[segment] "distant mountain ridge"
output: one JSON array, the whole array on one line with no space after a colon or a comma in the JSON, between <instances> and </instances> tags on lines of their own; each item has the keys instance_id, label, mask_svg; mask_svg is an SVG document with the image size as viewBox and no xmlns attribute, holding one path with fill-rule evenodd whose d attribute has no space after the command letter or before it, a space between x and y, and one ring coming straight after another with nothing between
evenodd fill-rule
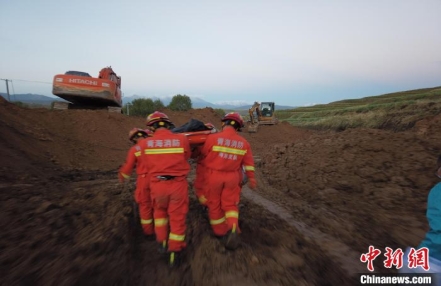
<instances>
[{"instance_id":1,"label":"distant mountain ridge","mask_svg":"<svg viewBox=\"0 0 441 286\"><path fill-rule=\"evenodd\" d=\"M28 94L18 94L10 95L10 101L17 101L22 102L27 104L50 105L54 101L65 101L64 99L57 97L51 97L43 95L27 93ZM226 104L228 103L221 104L217 104L209 102L197 97L192 97L190 96L192 103L193 108L201 108L210 107L215 109L238 110L244 110L248 109L252 106L251 102L249 105L243 104L243 100L240 105ZM168 105L173 97L167 97L161 98L153 96L149 97L135 95L128 97L123 97L122 101L124 105L136 99L145 98L149 98L153 100L161 100L164 105ZM292 109L297 107L276 105L276 110L288 109ZM8 98L6 93L0 93L1 96L7 100Z\"/></svg>"},{"instance_id":2,"label":"distant mountain ridge","mask_svg":"<svg viewBox=\"0 0 441 286\"><path fill-rule=\"evenodd\" d=\"M27 93L28 94L14 94L9 96L11 102L22 102L28 104L34 104L49 105L54 101L65 101L64 99L56 97L51 97L43 95ZM0 93L1 96L8 100L8 95L5 93Z\"/></svg>"},{"instance_id":3,"label":"distant mountain ridge","mask_svg":"<svg viewBox=\"0 0 441 286\"><path fill-rule=\"evenodd\" d=\"M210 107L216 109L239 110L249 109L253 103L246 105L243 101L238 103L240 105L227 104L229 103L220 104L212 103L204 100L198 97L194 97L190 96L192 103L193 108L201 108ZM125 104L139 98L149 98L153 100L157 100L158 99L162 101L164 105L168 105L173 97L166 97L160 98L153 96L147 96L147 97L136 95L131 96L123 98L123 104ZM289 109L293 109L297 107L278 105L276 103L276 110Z\"/></svg>"},{"instance_id":4,"label":"distant mountain ridge","mask_svg":"<svg viewBox=\"0 0 441 286\"><path fill-rule=\"evenodd\" d=\"M237 107L237 106L226 104L216 104L209 102L197 97L192 97L190 96L192 103L193 108L202 108L209 107L214 108L229 109L233 109ZM153 96L144 96L134 95L132 96L123 98L123 104L125 104L132 101L136 99L145 98L149 98L153 100L158 100L158 99L162 101L164 105L168 105L171 102L172 98L171 96L167 97L163 97L161 98Z\"/></svg>"}]
</instances>

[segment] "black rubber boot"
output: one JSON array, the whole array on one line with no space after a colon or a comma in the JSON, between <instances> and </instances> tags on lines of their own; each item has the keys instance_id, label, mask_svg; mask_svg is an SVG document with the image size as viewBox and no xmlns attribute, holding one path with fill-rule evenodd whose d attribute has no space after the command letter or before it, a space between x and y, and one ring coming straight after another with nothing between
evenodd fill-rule
<instances>
[{"instance_id":1,"label":"black rubber boot","mask_svg":"<svg viewBox=\"0 0 441 286\"><path fill-rule=\"evenodd\" d=\"M238 248L240 244L240 240L239 235L236 231L236 227L234 226L232 230L231 230L225 235L224 240L225 248L229 250L234 250Z\"/></svg>"},{"instance_id":2,"label":"black rubber boot","mask_svg":"<svg viewBox=\"0 0 441 286\"><path fill-rule=\"evenodd\" d=\"M167 242L165 241L161 242L163 243L159 243L158 252L161 254L166 254L167 252Z\"/></svg>"},{"instance_id":3,"label":"black rubber boot","mask_svg":"<svg viewBox=\"0 0 441 286\"><path fill-rule=\"evenodd\" d=\"M168 259L168 265L170 268L174 268L178 266L180 263L181 257L181 253L179 252L169 252Z\"/></svg>"}]
</instances>

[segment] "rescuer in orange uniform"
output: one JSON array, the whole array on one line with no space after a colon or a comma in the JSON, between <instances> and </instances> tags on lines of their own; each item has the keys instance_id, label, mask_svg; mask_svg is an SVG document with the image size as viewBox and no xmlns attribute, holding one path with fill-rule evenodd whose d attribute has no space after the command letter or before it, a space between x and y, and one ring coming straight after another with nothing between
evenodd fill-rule
<instances>
[{"instance_id":1,"label":"rescuer in orange uniform","mask_svg":"<svg viewBox=\"0 0 441 286\"><path fill-rule=\"evenodd\" d=\"M213 231L216 236L224 238L225 245L227 249L236 249L239 245L239 237L240 229L238 223L239 214L238 210L241 188L241 180L243 179L242 168L244 169L248 179L248 184L251 189L256 189L256 183L254 171L254 162L250 145L244 138L237 133L244 125L242 117L236 112L232 112L225 115L222 119L222 131L218 133L210 134L207 138L201 152L207 171L206 175L209 177L204 181L207 185L207 203L210 222Z\"/></svg>"},{"instance_id":2,"label":"rescuer in orange uniform","mask_svg":"<svg viewBox=\"0 0 441 286\"><path fill-rule=\"evenodd\" d=\"M189 141L185 135L173 133L169 130L173 125L166 114L157 111L147 116L146 125L154 132L153 136L142 141L142 146L150 177L150 186L153 203L156 240L160 243L162 251L168 251L169 255L169 265L174 266L178 257L180 252L186 247L185 237L186 227L186 216L189 208L188 187L187 176L190 170L188 159L190 159L191 153Z\"/></svg>"},{"instance_id":3,"label":"rescuer in orange uniform","mask_svg":"<svg viewBox=\"0 0 441 286\"><path fill-rule=\"evenodd\" d=\"M205 167L203 158L201 155L202 146L197 146L193 152L192 153L192 158L197 158L196 175L195 182L194 180L194 185L195 193L197 197L200 204L205 207L206 205L207 200L206 195L206 189L207 187L205 183L205 177L206 177L205 173L207 169ZM212 131L212 133L218 132L217 131L215 127L212 123L206 123L205 126Z\"/></svg>"},{"instance_id":4,"label":"rescuer in orange uniform","mask_svg":"<svg viewBox=\"0 0 441 286\"><path fill-rule=\"evenodd\" d=\"M144 130L137 128L133 128L129 133L129 140L135 144L129 149L125 163L120 169L118 175L119 179L123 184L125 179L129 179L132 172L136 165L136 172L137 176L136 187L134 196L135 200L139 207L140 222L145 235L149 236L154 234L153 221L153 209L150 194L147 165L141 159L142 151L139 142L153 132L149 130Z\"/></svg>"}]
</instances>

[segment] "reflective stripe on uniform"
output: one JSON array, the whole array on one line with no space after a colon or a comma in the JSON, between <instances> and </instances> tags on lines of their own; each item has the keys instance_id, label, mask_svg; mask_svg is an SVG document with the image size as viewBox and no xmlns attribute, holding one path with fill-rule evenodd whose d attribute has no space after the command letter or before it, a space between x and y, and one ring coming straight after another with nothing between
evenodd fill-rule
<instances>
[{"instance_id":1,"label":"reflective stripe on uniform","mask_svg":"<svg viewBox=\"0 0 441 286\"><path fill-rule=\"evenodd\" d=\"M232 154L239 155L245 155L247 152L247 150L240 149L227 147L223 146L213 146L212 149L215 152L220 152Z\"/></svg>"},{"instance_id":2,"label":"reflective stripe on uniform","mask_svg":"<svg viewBox=\"0 0 441 286\"><path fill-rule=\"evenodd\" d=\"M141 151L138 151L134 153L136 157L142 156L141 155Z\"/></svg>"},{"instance_id":3,"label":"reflective stripe on uniform","mask_svg":"<svg viewBox=\"0 0 441 286\"><path fill-rule=\"evenodd\" d=\"M255 167L253 166L244 166L245 171L255 171Z\"/></svg>"},{"instance_id":4,"label":"reflective stripe on uniform","mask_svg":"<svg viewBox=\"0 0 441 286\"><path fill-rule=\"evenodd\" d=\"M180 235L172 233L170 233L169 236L169 240L182 241L186 240L185 239L185 235Z\"/></svg>"},{"instance_id":5,"label":"reflective stripe on uniform","mask_svg":"<svg viewBox=\"0 0 441 286\"><path fill-rule=\"evenodd\" d=\"M206 203L207 202L207 198L206 200L205 195L204 197L203 195L198 198L198 199L200 203Z\"/></svg>"},{"instance_id":6,"label":"reflective stripe on uniform","mask_svg":"<svg viewBox=\"0 0 441 286\"><path fill-rule=\"evenodd\" d=\"M121 172L121 175L126 179L130 178L130 175L125 174Z\"/></svg>"},{"instance_id":7,"label":"reflective stripe on uniform","mask_svg":"<svg viewBox=\"0 0 441 286\"><path fill-rule=\"evenodd\" d=\"M141 224L146 225L147 224L151 224L153 221L153 219L146 219L148 220L141 219Z\"/></svg>"},{"instance_id":8,"label":"reflective stripe on uniform","mask_svg":"<svg viewBox=\"0 0 441 286\"><path fill-rule=\"evenodd\" d=\"M227 211L225 214L226 218L238 218L239 216L238 212L236 211Z\"/></svg>"},{"instance_id":9,"label":"reflective stripe on uniform","mask_svg":"<svg viewBox=\"0 0 441 286\"><path fill-rule=\"evenodd\" d=\"M217 225L225 222L226 218L224 217L221 218L216 220L210 220L210 224L213 225Z\"/></svg>"},{"instance_id":10,"label":"reflective stripe on uniform","mask_svg":"<svg viewBox=\"0 0 441 286\"><path fill-rule=\"evenodd\" d=\"M148 155L157 154L179 154L184 153L184 148L159 148L157 149L145 149L145 154L150 154Z\"/></svg>"},{"instance_id":11,"label":"reflective stripe on uniform","mask_svg":"<svg viewBox=\"0 0 441 286\"><path fill-rule=\"evenodd\" d=\"M154 220L155 226L163 226L167 225L168 221L168 219L166 218L162 218L160 219L156 219Z\"/></svg>"}]
</instances>

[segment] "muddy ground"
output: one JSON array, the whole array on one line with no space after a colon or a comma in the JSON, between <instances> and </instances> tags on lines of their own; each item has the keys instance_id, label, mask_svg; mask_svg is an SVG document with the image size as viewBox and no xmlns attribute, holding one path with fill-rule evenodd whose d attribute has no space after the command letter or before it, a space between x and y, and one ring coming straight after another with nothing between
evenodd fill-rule
<instances>
[{"instance_id":1,"label":"muddy ground","mask_svg":"<svg viewBox=\"0 0 441 286\"><path fill-rule=\"evenodd\" d=\"M358 258L372 245L382 250L387 246L394 248L418 245L428 228L425 216L427 193L438 180L434 175L435 159L440 152L441 117L427 118L408 131L396 133L385 130L354 129L336 133L301 130L285 123L274 126L261 126L257 133L241 133L250 141L256 161L259 187L255 193L245 187L242 196L240 221L243 231L241 248L234 252L225 251L217 239L212 238L206 214L196 202L192 188L187 235L189 244L182 265L171 271L156 250L156 244L144 238L134 217L132 201L134 178L124 186L118 183L116 171L123 162L130 144L126 135L132 127L144 127L144 119L104 111L27 109L12 105L0 98L0 248L0 284L5 285L352 285L356 283L355 273L368 271ZM166 112L177 127L194 118L220 126L220 117L211 108L182 112ZM397 272L382 266L383 258L377 258L374 265L377 272ZM188 179L191 188L194 177L194 169Z\"/></svg>"}]
</instances>

